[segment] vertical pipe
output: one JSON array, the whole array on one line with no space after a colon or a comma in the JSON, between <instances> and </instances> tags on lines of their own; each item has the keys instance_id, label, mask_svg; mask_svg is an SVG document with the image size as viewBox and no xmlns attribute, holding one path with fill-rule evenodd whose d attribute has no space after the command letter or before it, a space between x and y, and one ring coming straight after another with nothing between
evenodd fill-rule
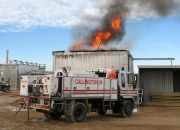
<instances>
[{"instance_id":1,"label":"vertical pipe","mask_svg":"<svg viewBox=\"0 0 180 130\"><path fill-rule=\"evenodd\" d=\"M30 120L29 119L29 98L28 96L27 103L27 116L28 120L27 118L28 124Z\"/></svg>"},{"instance_id":2,"label":"vertical pipe","mask_svg":"<svg viewBox=\"0 0 180 130\"><path fill-rule=\"evenodd\" d=\"M6 64L8 64L9 52L9 50L6 50Z\"/></svg>"}]
</instances>

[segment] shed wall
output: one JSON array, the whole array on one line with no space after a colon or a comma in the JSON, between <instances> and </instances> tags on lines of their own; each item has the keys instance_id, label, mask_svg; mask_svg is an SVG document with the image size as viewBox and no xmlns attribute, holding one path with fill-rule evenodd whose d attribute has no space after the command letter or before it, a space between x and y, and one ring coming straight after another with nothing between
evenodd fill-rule
<instances>
[{"instance_id":1,"label":"shed wall","mask_svg":"<svg viewBox=\"0 0 180 130\"><path fill-rule=\"evenodd\" d=\"M133 71L133 64L132 57L129 53L128 51L93 51L91 52L54 52L53 57L53 71L56 70L60 69L62 67L71 67L72 70L80 71L89 69L94 68L102 68L106 67L107 68L111 68L113 64L115 70L119 70L122 66L126 68L125 69L129 71Z\"/></svg>"},{"instance_id":2,"label":"shed wall","mask_svg":"<svg viewBox=\"0 0 180 130\"><path fill-rule=\"evenodd\" d=\"M150 93L168 93L173 92L173 71L171 70L141 70L140 69L139 74L140 72L139 77L140 75L139 80L139 84L140 88L143 88L144 92L144 101L150 101Z\"/></svg>"},{"instance_id":3,"label":"shed wall","mask_svg":"<svg viewBox=\"0 0 180 130\"><path fill-rule=\"evenodd\" d=\"M2 74L9 77L10 79L11 90L19 90L20 82L20 78L21 74L23 74L32 70L39 70L39 66L28 65L20 64L4 64L0 66L0 68L1 74Z\"/></svg>"}]
</instances>

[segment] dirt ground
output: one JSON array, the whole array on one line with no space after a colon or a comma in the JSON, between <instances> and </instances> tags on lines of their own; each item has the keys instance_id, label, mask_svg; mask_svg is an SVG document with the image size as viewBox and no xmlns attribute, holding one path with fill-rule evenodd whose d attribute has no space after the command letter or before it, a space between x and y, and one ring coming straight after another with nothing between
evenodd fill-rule
<instances>
[{"instance_id":1,"label":"dirt ground","mask_svg":"<svg viewBox=\"0 0 180 130\"><path fill-rule=\"evenodd\" d=\"M122 118L121 116L112 114L110 111L106 116L101 116L95 113L89 113L87 119L85 123L68 123L67 119L63 116L58 120L49 120L45 118L43 114L32 110L30 112L30 122L27 121L27 112L25 111L20 111L16 116L9 118L11 116L18 110L17 106L19 98L20 99L21 99L18 92L5 93L1 92L0 93L0 130L150 130L156 130L154 129L161 130L179 130L180 128L180 107L153 107L147 106L143 107L139 107L137 113L133 113L132 117L128 118Z\"/></svg>"}]
</instances>

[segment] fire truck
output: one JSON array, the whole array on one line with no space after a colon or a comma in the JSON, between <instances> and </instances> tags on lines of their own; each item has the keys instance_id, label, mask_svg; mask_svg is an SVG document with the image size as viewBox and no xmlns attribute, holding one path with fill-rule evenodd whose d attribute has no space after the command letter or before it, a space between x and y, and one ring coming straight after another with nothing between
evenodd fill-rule
<instances>
[{"instance_id":1,"label":"fire truck","mask_svg":"<svg viewBox=\"0 0 180 130\"><path fill-rule=\"evenodd\" d=\"M59 119L63 115L67 117L70 122L85 122L88 112L96 112L101 115L105 115L108 111L112 111L112 113L120 114L124 117L130 117L135 109L139 102L139 91L137 87L137 74L126 72L123 66L117 73L113 69L101 68L88 70L79 72L77 71L72 71L67 68L63 68L59 70L55 71L53 75L45 75L37 76L39 75L25 76L21 76L20 96L22 96L24 100L18 104L26 108L34 109L38 112L42 112L47 118L52 119Z\"/></svg>"}]
</instances>

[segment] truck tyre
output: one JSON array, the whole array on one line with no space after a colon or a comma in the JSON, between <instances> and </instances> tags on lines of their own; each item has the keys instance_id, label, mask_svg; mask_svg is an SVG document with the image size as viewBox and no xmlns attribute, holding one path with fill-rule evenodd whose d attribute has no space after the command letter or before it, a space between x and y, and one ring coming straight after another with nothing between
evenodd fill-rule
<instances>
[{"instance_id":1,"label":"truck tyre","mask_svg":"<svg viewBox=\"0 0 180 130\"><path fill-rule=\"evenodd\" d=\"M56 120L60 119L61 115L62 117L62 112L54 113L45 112L44 114L46 118L52 120Z\"/></svg>"},{"instance_id":2,"label":"truck tyre","mask_svg":"<svg viewBox=\"0 0 180 130\"><path fill-rule=\"evenodd\" d=\"M123 107L122 108L121 113L124 118L130 117L132 115L133 107L132 103L129 101L124 101Z\"/></svg>"},{"instance_id":3,"label":"truck tyre","mask_svg":"<svg viewBox=\"0 0 180 130\"><path fill-rule=\"evenodd\" d=\"M75 104L73 108L72 115L70 116L69 117L70 122L74 123L75 122L79 123L80 122L84 122L86 119L87 113L87 109L85 105L83 104L85 103L78 102L76 103Z\"/></svg>"}]
</instances>

